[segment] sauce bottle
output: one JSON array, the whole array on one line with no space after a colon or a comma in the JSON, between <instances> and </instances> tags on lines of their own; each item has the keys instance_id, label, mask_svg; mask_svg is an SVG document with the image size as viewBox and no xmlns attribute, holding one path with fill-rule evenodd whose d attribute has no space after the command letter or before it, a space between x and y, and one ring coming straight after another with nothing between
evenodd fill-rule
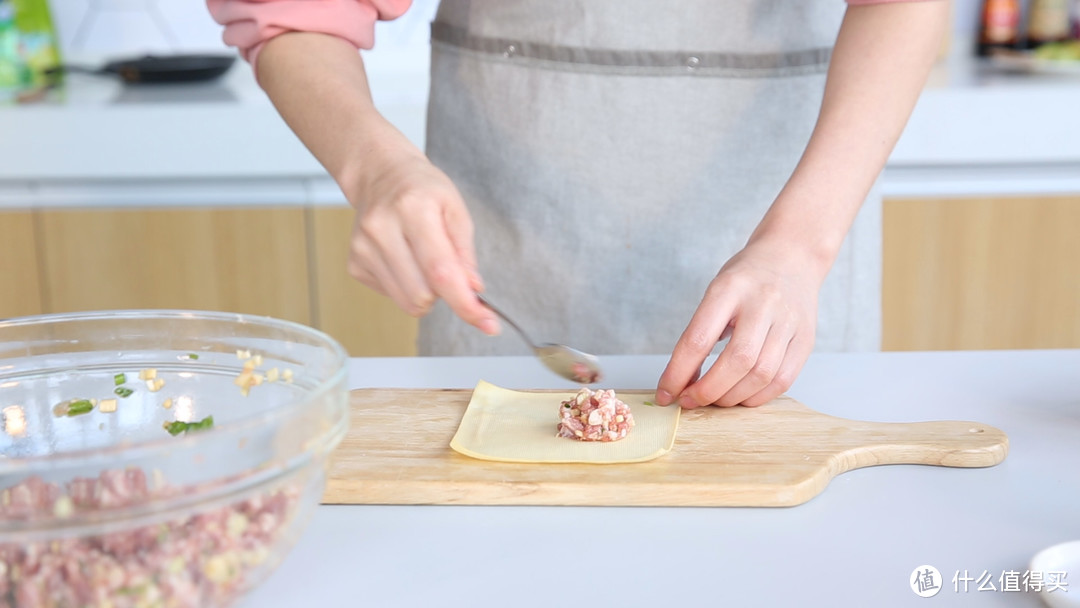
<instances>
[{"instance_id":1,"label":"sauce bottle","mask_svg":"<svg viewBox=\"0 0 1080 608\"><path fill-rule=\"evenodd\" d=\"M1067 40L1070 38L1070 13L1069 0L1032 0L1028 15L1028 23L1025 44L1025 48L1034 49L1045 44Z\"/></svg>"},{"instance_id":2,"label":"sauce bottle","mask_svg":"<svg viewBox=\"0 0 1080 608\"><path fill-rule=\"evenodd\" d=\"M1019 0L984 0L981 13L981 20L976 51L978 56L987 56L997 49L1015 49L1019 45L1021 9Z\"/></svg>"}]
</instances>

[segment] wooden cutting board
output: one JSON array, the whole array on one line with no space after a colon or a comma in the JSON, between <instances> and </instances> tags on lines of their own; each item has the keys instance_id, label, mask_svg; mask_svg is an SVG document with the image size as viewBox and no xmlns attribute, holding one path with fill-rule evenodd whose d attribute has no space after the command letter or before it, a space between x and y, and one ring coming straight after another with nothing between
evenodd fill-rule
<instances>
[{"instance_id":1,"label":"wooden cutting board","mask_svg":"<svg viewBox=\"0 0 1080 608\"><path fill-rule=\"evenodd\" d=\"M370 389L352 392L350 430L334 454L323 504L583 505L652 506L788 506L804 503L823 491L833 476L856 468L890 464L916 464L955 467L985 467L999 464L1007 455L1008 439L1002 431L980 423L956 421L908 423L879 423L848 420L820 413L784 396L757 408L705 408L683 411L673 451L653 461L623 465L523 464L480 461L459 454L448 447L471 397L472 390Z\"/></svg>"}]
</instances>

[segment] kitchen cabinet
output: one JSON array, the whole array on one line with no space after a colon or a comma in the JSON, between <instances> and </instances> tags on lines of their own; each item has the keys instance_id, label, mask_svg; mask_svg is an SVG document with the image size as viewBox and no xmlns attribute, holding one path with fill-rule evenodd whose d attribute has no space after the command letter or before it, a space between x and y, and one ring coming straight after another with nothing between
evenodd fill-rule
<instances>
[{"instance_id":1,"label":"kitchen cabinet","mask_svg":"<svg viewBox=\"0 0 1080 608\"><path fill-rule=\"evenodd\" d=\"M415 356L418 321L399 310L391 301L354 280L345 270L353 212L345 204L245 207L44 209L0 212L0 278L8 287L0 298L0 318L30 314L116 308L186 308L229 311L274 316L318 327L342 343L351 356ZM1080 196L1055 197L935 198L889 198L885 203L883 254L883 350L936 350L1080 348Z\"/></svg>"},{"instance_id":2,"label":"kitchen cabinet","mask_svg":"<svg viewBox=\"0 0 1080 608\"><path fill-rule=\"evenodd\" d=\"M311 325L311 278L308 270L304 208L273 208L236 208L44 210L38 212L42 276L48 312L127 308L168 308L218 310L272 316Z\"/></svg>"},{"instance_id":3,"label":"kitchen cabinet","mask_svg":"<svg viewBox=\"0 0 1080 608\"><path fill-rule=\"evenodd\" d=\"M39 280L39 268L33 216L30 212L16 211L0 211L0 279L4 286L0 292L0 319L18 316L39 314L43 311L41 287Z\"/></svg>"},{"instance_id":4,"label":"kitchen cabinet","mask_svg":"<svg viewBox=\"0 0 1080 608\"><path fill-rule=\"evenodd\" d=\"M314 276L317 326L340 342L352 356L414 356L418 321L399 310L392 301L355 280L347 273L347 257L354 211L348 206L326 206L309 209L312 264Z\"/></svg>"},{"instance_id":5,"label":"kitchen cabinet","mask_svg":"<svg viewBox=\"0 0 1080 608\"><path fill-rule=\"evenodd\" d=\"M916 199L891 199L886 201L884 220L883 349L891 350L1043 349L1080 347L1080 196L1059 197Z\"/></svg>"}]
</instances>

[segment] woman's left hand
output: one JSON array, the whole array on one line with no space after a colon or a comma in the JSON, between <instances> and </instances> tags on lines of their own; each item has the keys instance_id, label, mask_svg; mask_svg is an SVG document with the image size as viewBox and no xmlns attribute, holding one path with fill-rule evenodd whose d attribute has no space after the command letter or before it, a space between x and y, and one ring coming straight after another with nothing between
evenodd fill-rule
<instances>
[{"instance_id":1,"label":"woman's left hand","mask_svg":"<svg viewBox=\"0 0 1080 608\"><path fill-rule=\"evenodd\" d=\"M813 349L817 319L818 294L824 277L820 262L785 243L752 241L723 267L707 289L702 301L676 345L671 358L658 383L656 400L659 405L677 403L687 409L713 404L727 407L736 405L755 406L763 404L780 395L791 386ZM702 374L702 366L716 344L729 335L731 339L710 369Z\"/></svg>"}]
</instances>

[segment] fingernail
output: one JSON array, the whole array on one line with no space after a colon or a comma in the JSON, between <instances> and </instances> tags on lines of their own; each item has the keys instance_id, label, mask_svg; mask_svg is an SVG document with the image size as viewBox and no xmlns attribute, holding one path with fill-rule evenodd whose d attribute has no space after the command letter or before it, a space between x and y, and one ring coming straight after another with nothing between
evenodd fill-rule
<instances>
[{"instance_id":1,"label":"fingernail","mask_svg":"<svg viewBox=\"0 0 1080 608\"><path fill-rule=\"evenodd\" d=\"M656 400L657 404L662 406L666 406L670 405L673 400L672 395L663 389L659 389L656 394Z\"/></svg>"},{"instance_id":2,"label":"fingernail","mask_svg":"<svg viewBox=\"0 0 1080 608\"><path fill-rule=\"evenodd\" d=\"M693 399L686 395L683 396L678 399L679 406L684 408L691 409L699 407L697 403Z\"/></svg>"},{"instance_id":3,"label":"fingernail","mask_svg":"<svg viewBox=\"0 0 1080 608\"><path fill-rule=\"evenodd\" d=\"M499 326L495 319L489 318L481 321L480 326L481 331L490 336L498 335L499 331Z\"/></svg>"}]
</instances>

